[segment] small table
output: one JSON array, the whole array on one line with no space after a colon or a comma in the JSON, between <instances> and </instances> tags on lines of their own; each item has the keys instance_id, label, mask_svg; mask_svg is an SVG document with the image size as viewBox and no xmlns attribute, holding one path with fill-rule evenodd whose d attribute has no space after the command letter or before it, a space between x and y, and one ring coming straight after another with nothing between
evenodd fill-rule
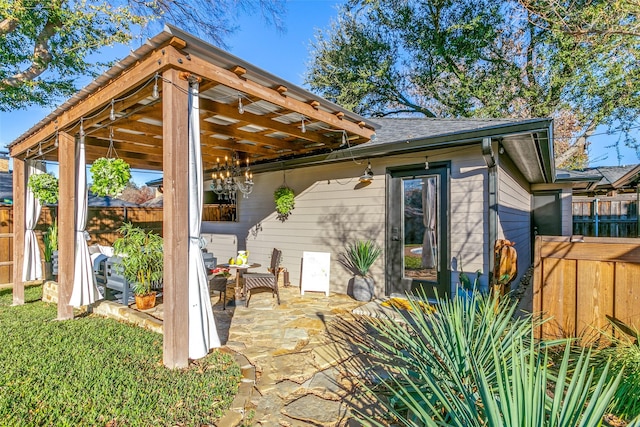
<instances>
[{"instance_id":1,"label":"small table","mask_svg":"<svg viewBox=\"0 0 640 427\"><path fill-rule=\"evenodd\" d=\"M241 299L242 295L241 277L243 272L249 269L261 267L261 264L257 263L253 263L251 264L219 264L218 267L231 269L235 269L236 271L235 296L235 300L238 301Z\"/></svg>"}]
</instances>

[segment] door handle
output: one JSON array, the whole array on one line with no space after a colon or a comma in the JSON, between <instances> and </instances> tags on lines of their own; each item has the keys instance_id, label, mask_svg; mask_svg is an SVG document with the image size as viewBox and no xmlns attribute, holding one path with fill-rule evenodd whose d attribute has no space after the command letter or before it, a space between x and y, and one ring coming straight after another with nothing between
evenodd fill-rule
<instances>
[{"instance_id":1,"label":"door handle","mask_svg":"<svg viewBox=\"0 0 640 427\"><path fill-rule=\"evenodd\" d=\"M400 241L400 237L397 235L393 235L391 238L392 241Z\"/></svg>"}]
</instances>

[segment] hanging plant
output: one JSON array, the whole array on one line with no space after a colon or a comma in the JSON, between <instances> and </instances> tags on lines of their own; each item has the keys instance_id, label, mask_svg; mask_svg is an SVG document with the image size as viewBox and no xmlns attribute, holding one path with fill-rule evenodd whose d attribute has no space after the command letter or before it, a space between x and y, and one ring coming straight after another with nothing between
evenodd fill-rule
<instances>
[{"instance_id":1,"label":"hanging plant","mask_svg":"<svg viewBox=\"0 0 640 427\"><path fill-rule=\"evenodd\" d=\"M274 193L274 200L276 205L277 217L280 221L284 222L288 217L294 208L295 200L295 195L294 191L290 188L286 186L280 186Z\"/></svg>"},{"instance_id":2,"label":"hanging plant","mask_svg":"<svg viewBox=\"0 0 640 427\"><path fill-rule=\"evenodd\" d=\"M28 186L34 194L35 198L39 200L43 204L53 204L57 203L59 196L59 191L58 178L48 172L43 174L33 174L29 176Z\"/></svg>"},{"instance_id":3,"label":"hanging plant","mask_svg":"<svg viewBox=\"0 0 640 427\"><path fill-rule=\"evenodd\" d=\"M116 197L120 195L127 185L131 178L130 167L124 160L117 158L111 158L103 157L95 160L90 168L93 178L91 189L93 193L101 197L107 196Z\"/></svg>"}]
</instances>

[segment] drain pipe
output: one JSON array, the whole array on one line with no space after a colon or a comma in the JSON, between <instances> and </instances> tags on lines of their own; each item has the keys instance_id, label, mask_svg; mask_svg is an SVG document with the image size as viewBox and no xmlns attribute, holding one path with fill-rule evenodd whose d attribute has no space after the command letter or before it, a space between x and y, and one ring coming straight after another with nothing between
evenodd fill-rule
<instances>
[{"instance_id":1,"label":"drain pipe","mask_svg":"<svg viewBox=\"0 0 640 427\"><path fill-rule=\"evenodd\" d=\"M497 240L498 226L498 200L497 189L498 189L496 161L492 147L492 139L487 137L482 139L482 154L488 169L488 215L489 219L488 230L488 248L489 260L488 285L490 291L493 284L494 254L493 255L495 241Z\"/></svg>"}]
</instances>

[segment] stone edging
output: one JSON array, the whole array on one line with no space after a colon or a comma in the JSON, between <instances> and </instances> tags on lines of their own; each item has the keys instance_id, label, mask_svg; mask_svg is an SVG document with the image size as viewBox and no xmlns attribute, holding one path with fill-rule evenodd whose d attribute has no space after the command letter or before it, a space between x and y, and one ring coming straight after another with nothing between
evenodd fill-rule
<instances>
[{"instance_id":1,"label":"stone edging","mask_svg":"<svg viewBox=\"0 0 640 427\"><path fill-rule=\"evenodd\" d=\"M246 413L246 409L250 404L253 392L256 382L256 369L245 356L226 347L218 349L222 352L233 355L234 359L241 369L242 378L238 393L235 397L227 413L220 419L216 425L220 426L231 427L239 426L245 418Z\"/></svg>"}]
</instances>

